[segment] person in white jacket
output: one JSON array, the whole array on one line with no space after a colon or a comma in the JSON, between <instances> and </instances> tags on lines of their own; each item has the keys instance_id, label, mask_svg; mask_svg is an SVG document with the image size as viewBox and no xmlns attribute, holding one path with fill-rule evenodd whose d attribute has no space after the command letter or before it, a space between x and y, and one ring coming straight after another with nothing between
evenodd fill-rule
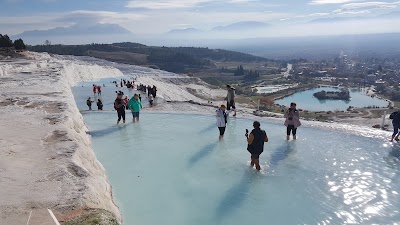
<instances>
[{"instance_id":1,"label":"person in white jacket","mask_svg":"<svg viewBox=\"0 0 400 225\"><path fill-rule=\"evenodd\" d=\"M216 123L220 133L219 139L223 139L226 127L228 120L229 115L229 111L226 110L226 106L225 105L221 105L219 109L216 110L216 117L217 121Z\"/></svg>"}]
</instances>

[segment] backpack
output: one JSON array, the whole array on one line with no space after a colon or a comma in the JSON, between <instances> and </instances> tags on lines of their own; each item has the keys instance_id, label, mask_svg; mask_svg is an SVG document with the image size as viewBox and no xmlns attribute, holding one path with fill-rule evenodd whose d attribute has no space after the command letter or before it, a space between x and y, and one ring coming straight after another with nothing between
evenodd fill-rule
<instances>
[{"instance_id":1,"label":"backpack","mask_svg":"<svg viewBox=\"0 0 400 225\"><path fill-rule=\"evenodd\" d=\"M395 119L396 115L397 117L398 112L397 111L390 114L389 119L393 119L391 120Z\"/></svg>"},{"instance_id":2,"label":"backpack","mask_svg":"<svg viewBox=\"0 0 400 225\"><path fill-rule=\"evenodd\" d=\"M119 108L116 107L117 103L115 100L114 105L114 109L117 110Z\"/></svg>"}]
</instances>

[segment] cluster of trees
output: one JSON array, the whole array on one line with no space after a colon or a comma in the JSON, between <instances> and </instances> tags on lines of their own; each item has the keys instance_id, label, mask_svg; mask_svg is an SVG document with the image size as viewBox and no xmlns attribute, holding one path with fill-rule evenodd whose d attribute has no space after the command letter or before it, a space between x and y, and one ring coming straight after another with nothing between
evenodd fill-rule
<instances>
[{"instance_id":1,"label":"cluster of trees","mask_svg":"<svg viewBox=\"0 0 400 225\"><path fill-rule=\"evenodd\" d=\"M266 106L266 109L270 109L274 106L275 102L274 104L274 100L273 98L264 96L265 97L260 97L260 105L261 107L259 108L265 108Z\"/></svg>"},{"instance_id":2,"label":"cluster of trees","mask_svg":"<svg viewBox=\"0 0 400 225\"><path fill-rule=\"evenodd\" d=\"M400 101L400 87L398 85L394 85L393 88L395 90L389 91L388 92L387 85L385 84L377 84L375 88L377 92L389 97L391 99L389 100Z\"/></svg>"},{"instance_id":3,"label":"cluster of trees","mask_svg":"<svg viewBox=\"0 0 400 225\"><path fill-rule=\"evenodd\" d=\"M256 70L245 70L242 65L241 65L237 67L237 68L234 72L234 76L244 76L244 79L247 80L255 80L259 78L260 76L260 72Z\"/></svg>"},{"instance_id":4,"label":"cluster of trees","mask_svg":"<svg viewBox=\"0 0 400 225\"><path fill-rule=\"evenodd\" d=\"M123 42L125 43L103 44L75 45L52 45L48 43L44 45L30 46L30 50L40 52L46 52L54 54L83 56L88 55L88 51L109 52L126 52L147 55L148 64L153 64L164 70L180 73L181 72L188 72L193 71L190 69L197 69L209 66L213 66L210 62L210 60L220 61L253 62L262 62L268 60L265 58L243 53L225 50L191 47L160 47L148 46L137 43ZM132 63L127 61L123 63Z\"/></svg>"},{"instance_id":5,"label":"cluster of trees","mask_svg":"<svg viewBox=\"0 0 400 225\"><path fill-rule=\"evenodd\" d=\"M236 70L234 72L234 76L241 76L245 75L245 73L244 69L242 65L238 66Z\"/></svg>"},{"instance_id":6,"label":"cluster of trees","mask_svg":"<svg viewBox=\"0 0 400 225\"><path fill-rule=\"evenodd\" d=\"M181 73L186 72L186 68L196 69L196 68L200 69L208 65L210 65L210 61L205 59L200 59L187 54L181 53L159 52L152 52L147 58L148 61L152 63L157 65L160 69L177 73Z\"/></svg>"},{"instance_id":7,"label":"cluster of trees","mask_svg":"<svg viewBox=\"0 0 400 225\"><path fill-rule=\"evenodd\" d=\"M250 71L249 70L247 74L246 74L244 79L247 80L257 80L260 76L260 72L255 70L256 71L251 70Z\"/></svg>"},{"instance_id":8,"label":"cluster of trees","mask_svg":"<svg viewBox=\"0 0 400 225\"><path fill-rule=\"evenodd\" d=\"M22 39L18 39L13 42L9 37L8 35L4 35L0 34L0 48L10 48L14 47L17 50L21 50L26 49L26 45L24 43Z\"/></svg>"},{"instance_id":9,"label":"cluster of trees","mask_svg":"<svg viewBox=\"0 0 400 225\"><path fill-rule=\"evenodd\" d=\"M321 91L313 94L314 96L315 97L320 100L328 99L341 100L349 100L350 98L350 93L347 91L335 92L331 92Z\"/></svg>"}]
</instances>

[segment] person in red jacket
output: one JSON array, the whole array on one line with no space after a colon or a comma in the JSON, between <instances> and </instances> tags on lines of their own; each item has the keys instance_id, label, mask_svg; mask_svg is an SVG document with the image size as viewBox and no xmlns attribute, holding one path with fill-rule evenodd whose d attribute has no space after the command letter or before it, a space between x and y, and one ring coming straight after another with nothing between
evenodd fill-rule
<instances>
[{"instance_id":1,"label":"person in red jacket","mask_svg":"<svg viewBox=\"0 0 400 225\"><path fill-rule=\"evenodd\" d=\"M99 86L101 85L97 86L97 91L98 95L101 95L101 86Z\"/></svg>"},{"instance_id":2,"label":"person in red jacket","mask_svg":"<svg viewBox=\"0 0 400 225\"><path fill-rule=\"evenodd\" d=\"M97 88L95 84L93 84L93 90L94 96L96 94Z\"/></svg>"}]
</instances>

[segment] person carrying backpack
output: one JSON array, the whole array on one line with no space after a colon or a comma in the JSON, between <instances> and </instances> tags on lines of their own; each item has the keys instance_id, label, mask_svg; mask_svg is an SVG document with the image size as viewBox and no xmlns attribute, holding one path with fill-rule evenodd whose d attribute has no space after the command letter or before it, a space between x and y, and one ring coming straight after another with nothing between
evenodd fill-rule
<instances>
[{"instance_id":1,"label":"person carrying backpack","mask_svg":"<svg viewBox=\"0 0 400 225\"><path fill-rule=\"evenodd\" d=\"M90 97L89 97L86 102L89 109L89 110L93 110L92 109L91 107L93 102Z\"/></svg>"},{"instance_id":2,"label":"person carrying backpack","mask_svg":"<svg viewBox=\"0 0 400 225\"><path fill-rule=\"evenodd\" d=\"M392 135L391 142L393 142L393 140L399 141L399 137L400 121L400 110L399 110L397 111L396 111L391 114L390 114L389 118L392 119L392 123L393 127L394 130Z\"/></svg>"}]
</instances>

